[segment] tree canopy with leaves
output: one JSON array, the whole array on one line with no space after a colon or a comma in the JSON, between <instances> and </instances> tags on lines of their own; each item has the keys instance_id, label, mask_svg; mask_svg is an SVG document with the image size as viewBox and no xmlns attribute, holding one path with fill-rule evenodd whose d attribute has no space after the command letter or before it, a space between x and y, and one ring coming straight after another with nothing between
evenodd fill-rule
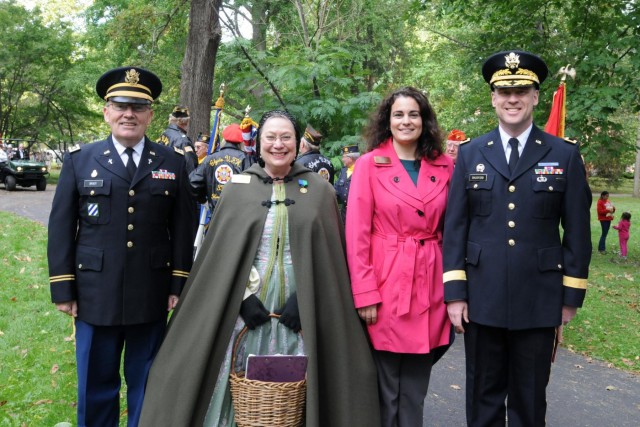
<instances>
[{"instance_id":1,"label":"tree canopy with leaves","mask_svg":"<svg viewBox=\"0 0 640 427\"><path fill-rule=\"evenodd\" d=\"M536 53L547 62L552 73L541 89L540 104L535 111L535 123L544 127L558 80L553 76L560 67L569 64L577 70L577 79L567 81L567 136L580 140L585 158L604 176L617 177L625 165L632 163L637 132L640 58L637 48L640 13L637 0L522 0L487 2L476 0L227 0L221 3L198 0L97 0L84 12L85 26L72 29L62 21L43 25L37 13L8 13L8 8L22 9L11 2L2 4L4 25L0 35L7 63L0 70L1 112L0 124L4 132L80 143L109 130L95 121L100 105L93 92L94 80L108 68L133 64L154 70L165 84L149 134L153 138L160 133L174 104L188 104L198 117L195 132L210 130L207 120L221 83L227 84L224 123L241 120L246 106L251 105L255 121L267 109L285 108L326 135L329 142L322 148L336 159L341 145L360 142L362 128L382 97L395 88L412 84L428 93L445 134L453 128L463 129L469 136L477 136L497 125L487 86L480 74L481 63L493 52L518 48ZM30 81L22 84L29 96L7 95L19 63L28 68ZM59 58L51 63L36 60L41 57Z\"/></svg>"}]
</instances>

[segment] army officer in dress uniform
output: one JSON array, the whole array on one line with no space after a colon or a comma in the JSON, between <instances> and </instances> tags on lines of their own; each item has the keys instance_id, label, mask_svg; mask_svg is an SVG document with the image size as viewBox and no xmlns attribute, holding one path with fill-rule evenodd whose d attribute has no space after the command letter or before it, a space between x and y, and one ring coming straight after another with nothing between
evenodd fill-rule
<instances>
[{"instance_id":1,"label":"army officer in dress uniform","mask_svg":"<svg viewBox=\"0 0 640 427\"><path fill-rule=\"evenodd\" d=\"M195 205L190 194L183 154L174 149L149 141L145 132L153 116L152 103L162 90L161 81L151 72L134 66L109 70L97 81L96 92L106 103L103 109L104 118L111 128L111 134L107 139L72 149L65 157L49 220L48 257L52 300L59 310L75 318L78 383L77 426L117 426L119 422L120 362L124 346L124 374L127 385L128 426L137 426L148 371L163 338L168 312L175 306L191 267Z\"/></svg>"},{"instance_id":2,"label":"army officer in dress uniform","mask_svg":"<svg viewBox=\"0 0 640 427\"><path fill-rule=\"evenodd\" d=\"M334 186L338 203L339 203L341 215L344 223L346 220L346 214L349 191L352 173L353 173L356 161L360 155L358 145L350 145L342 148L342 161L344 166L341 170L338 179L335 183Z\"/></svg>"},{"instance_id":3,"label":"army officer in dress uniform","mask_svg":"<svg viewBox=\"0 0 640 427\"><path fill-rule=\"evenodd\" d=\"M320 147L323 137L319 132L309 125L307 125L300 144L300 154L295 162L301 164L305 167L319 174L330 183L333 184L334 176L335 173L333 165L328 158L321 154Z\"/></svg>"},{"instance_id":4,"label":"army officer in dress uniform","mask_svg":"<svg viewBox=\"0 0 640 427\"><path fill-rule=\"evenodd\" d=\"M491 99L500 125L491 132L460 145L446 212L443 249L444 259L444 290L449 316L457 332L464 332L467 370L467 420L469 426L504 426L507 414L509 427L545 425L546 391L558 331L574 317L585 297L591 250L589 213L592 195L586 181L584 165L577 144L547 134L533 124L533 109L538 104L539 87L549 72L543 60L529 52L507 51L494 54L482 66L483 76L491 88Z\"/></svg>"}]
</instances>

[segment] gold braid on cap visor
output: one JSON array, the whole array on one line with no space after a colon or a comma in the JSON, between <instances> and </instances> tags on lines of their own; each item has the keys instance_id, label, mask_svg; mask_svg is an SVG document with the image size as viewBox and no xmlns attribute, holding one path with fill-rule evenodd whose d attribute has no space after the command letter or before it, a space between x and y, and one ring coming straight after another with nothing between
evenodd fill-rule
<instances>
[{"instance_id":1,"label":"gold braid on cap visor","mask_svg":"<svg viewBox=\"0 0 640 427\"><path fill-rule=\"evenodd\" d=\"M523 86L535 83L539 85L539 77L533 72L526 69L518 69L514 74L509 68L496 71L492 76L489 83L497 87L506 86Z\"/></svg>"},{"instance_id":2,"label":"gold braid on cap visor","mask_svg":"<svg viewBox=\"0 0 640 427\"><path fill-rule=\"evenodd\" d=\"M305 131L303 136L304 136L305 140L306 139L310 142L314 144L315 144L315 140L314 139L308 131Z\"/></svg>"},{"instance_id":3,"label":"gold braid on cap visor","mask_svg":"<svg viewBox=\"0 0 640 427\"><path fill-rule=\"evenodd\" d=\"M146 99L153 102L153 98L151 96L151 92L149 88L143 85L131 83L118 83L109 87L105 96L105 101L112 97L120 96Z\"/></svg>"}]
</instances>

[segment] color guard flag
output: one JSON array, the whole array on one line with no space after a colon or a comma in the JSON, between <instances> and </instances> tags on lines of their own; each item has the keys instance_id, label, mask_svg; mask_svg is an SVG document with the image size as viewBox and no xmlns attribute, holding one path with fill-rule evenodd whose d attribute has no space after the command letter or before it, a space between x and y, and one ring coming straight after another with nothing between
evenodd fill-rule
<instances>
[{"instance_id":1,"label":"color guard flag","mask_svg":"<svg viewBox=\"0 0 640 427\"><path fill-rule=\"evenodd\" d=\"M551 110L549 118L544 130L548 133L559 137L564 138L566 110L565 86L565 81L561 81L559 88L555 91Z\"/></svg>"}]
</instances>

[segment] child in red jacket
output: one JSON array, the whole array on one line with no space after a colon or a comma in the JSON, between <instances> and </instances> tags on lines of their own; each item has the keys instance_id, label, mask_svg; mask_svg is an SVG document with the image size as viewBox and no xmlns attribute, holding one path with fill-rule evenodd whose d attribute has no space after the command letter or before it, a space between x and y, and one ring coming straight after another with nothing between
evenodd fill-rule
<instances>
[{"instance_id":1,"label":"child in red jacket","mask_svg":"<svg viewBox=\"0 0 640 427\"><path fill-rule=\"evenodd\" d=\"M621 219L618 224L612 227L618 231L619 237L620 250L620 254L623 259L627 259L627 245L630 235L629 231L630 227L630 221L631 215L629 212L625 212L621 215Z\"/></svg>"}]
</instances>

